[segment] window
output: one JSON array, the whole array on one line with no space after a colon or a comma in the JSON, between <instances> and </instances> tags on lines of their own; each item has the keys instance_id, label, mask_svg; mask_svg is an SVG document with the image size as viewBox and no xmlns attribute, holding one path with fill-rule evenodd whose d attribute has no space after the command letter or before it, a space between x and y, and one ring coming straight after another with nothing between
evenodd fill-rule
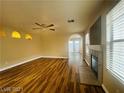
<instances>
[{"instance_id":1,"label":"window","mask_svg":"<svg viewBox=\"0 0 124 93\"><path fill-rule=\"evenodd\" d=\"M122 0L108 13L107 18L107 26L106 24L107 30L107 42L106 51L107 55L106 53L107 57L107 69L118 79L122 82L124 83L124 0Z\"/></svg>"},{"instance_id":2,"label":"window","mask_svg":"<svg viewBox=\"0 0 124 93\"><path fill-rule=\"evenodd\" d=\"M87 33L86 36L86 41L85 39L86 45L86 54L89 54L89 33Z\"/></svg>"},{"instance_id":3,"label":"window","mask_svg":"<svg viewBox=\"0 0 124 93\"><path fill-rule=\"evenodd\" d=\"M81 43L81 39L79 38L73 38L75 39L71 39L69 42L69 52L80 52Z\"/></svg>"}]
</instances>

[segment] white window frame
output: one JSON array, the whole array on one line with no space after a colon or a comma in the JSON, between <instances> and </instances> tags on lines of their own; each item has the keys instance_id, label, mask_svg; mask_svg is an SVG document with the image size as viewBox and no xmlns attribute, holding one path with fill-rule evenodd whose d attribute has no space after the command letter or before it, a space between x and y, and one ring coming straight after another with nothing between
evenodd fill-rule
<instances>
[{"instance_id":1,"label":"white window frame","mask_svg":"<svg viewBox=\"0 0 124 93\"><path fill-rule=\"evenodd\" d=\"M117 9L120 4L123 3L124 3L124 0L122 0L107 14L106 21L107 21L106 25L107 33L106 48L106 56L107 54L106 59L107 63L106 68L107 66L108 71L110 71L112 75L122 83L124 84L124 74L122 72L121 73L117 67L114 67L115 64L118 65L120 64L118 63L113 63L117 61L112 60L114 59L113 54L114 56L114 51L115 51L113 47L114 47L114 43L115 45L118 41L119 42L123 43L124 41L123 37L121 40L121 38L113 40L115 39L113 39L114 35L113 37L113 30L114 32L113 27L112 29L114 22L113 24L114 21L112 19L112 11L113 13L114 9ZM121 14L124 15L124 13ZM119 74L122 73L121 75ZM122 12L124 12L123 10ZM120 18L119 16L118 18ZM116 72L115 70L116 68Z\"/></svg>"}]
</instances>

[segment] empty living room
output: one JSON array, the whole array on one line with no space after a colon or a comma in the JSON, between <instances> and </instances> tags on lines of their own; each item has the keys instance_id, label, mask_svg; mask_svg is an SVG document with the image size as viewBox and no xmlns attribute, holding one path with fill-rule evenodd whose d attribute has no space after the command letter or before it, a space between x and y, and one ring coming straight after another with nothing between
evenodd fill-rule
<instances>
[{"instance_id":1,"label":"empty living room","mask_svg":"<svg viewBox=\"0 0 124 93\"><path fill-rule=\"evenodd\" d=\"M0 93L124 93L124 0L0 0Z\"/></svg>"}]
</instances>

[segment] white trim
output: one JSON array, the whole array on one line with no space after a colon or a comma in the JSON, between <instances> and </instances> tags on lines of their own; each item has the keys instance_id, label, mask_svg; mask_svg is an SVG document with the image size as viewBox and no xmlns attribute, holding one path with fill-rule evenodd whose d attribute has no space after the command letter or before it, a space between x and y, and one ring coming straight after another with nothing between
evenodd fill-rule
<instances>
[{"instance_id":1,"label":"white trim","mask_svg":"<svg viewBox=\"0 0 124 93\"><path fill-rule=\"evenodd\" d=\"M25 63L27 63L40 58L43 56L38 56L40 57L37 57L27 60L24 61L19 63L8 66L1 69L0 68L0 72L14 67L20 65L21 65Z\"/></svg>"},{"instance_id":2,"label":"white trim","mask_svg":"<svg viewBox=\"0 0 124 93\"><path fill-rule=\"evenodd\" d=\"M100 45L89 45L89 49L90 49L98 51L102 51L102 46Z\"/></svg>"},{"instance_id":3,"label":"white trim","mask_svg":"<svg viewBox=\"0 0 124 93\"><path fill-rule=\"evenodd\" d=\"M25 63L27 63L40 58L62 58L67 59L69 57L65 57L55 56L38 56L40 57L31 58L33 59L26 60L22 62L15 64L2 68L2 70L0 67L0 72L1 72L8 69L12 68L16 66L21 65Z\"/></svg>"},{"instance_id":4,"label":"white trim","mask_svg":"<svg viewBox=\"0 0 124 93\"><path fill-rule=\"evenodd\" d=\"M86 58L84 58L84 59L88 66L90 66L90 65Z\"/></svg>"},{"instance_id":5,"label":"white trim","mask_svg":"<svg viewBox=\"0 0 124 93\"><path fill-rule=\"evenodd\" d=\"M105 92L105 93L109 93L107 89L103 83L102 86L102 87Z\"/></svg>"},{"instance_id":6,"label":"white trim","mask_svg":"<svg viewBox=\"0 0 124 93\"><path fill-rule=\"evenodd\" d=\"M68 59L68 57L64 57L58 56L42 56L42 58L61 58Z\"/></svg>"}]
</instances>

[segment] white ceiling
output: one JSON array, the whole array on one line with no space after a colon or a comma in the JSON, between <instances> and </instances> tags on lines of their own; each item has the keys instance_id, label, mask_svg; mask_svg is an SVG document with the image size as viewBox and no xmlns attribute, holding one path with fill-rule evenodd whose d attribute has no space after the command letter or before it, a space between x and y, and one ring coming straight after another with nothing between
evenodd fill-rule
<instances>
[{"instance_id":1,"label":"white ceiling","mask_svg":"<svg viewBox=\"0 0 124 93\"><path fill-rule=\"evenodd\" d=\"M37 22L41 23L50 24L52 23L55 24L56 31L59 32L69 32L69 33L85 31L101 7L100 7L103 1L104 0L0 0L0 2L2 5L2 11L0 15L1 15L2 19L2 24L4 24L6 26L14 28L15 30L18 29L24 31L37 32L39 31L40 33L40 30L35 31L31 29L37 26L33 23ZM73 23L68 23L67 20L71 18L75 20L75 22Z\"/></svg>"}]
</instances>

